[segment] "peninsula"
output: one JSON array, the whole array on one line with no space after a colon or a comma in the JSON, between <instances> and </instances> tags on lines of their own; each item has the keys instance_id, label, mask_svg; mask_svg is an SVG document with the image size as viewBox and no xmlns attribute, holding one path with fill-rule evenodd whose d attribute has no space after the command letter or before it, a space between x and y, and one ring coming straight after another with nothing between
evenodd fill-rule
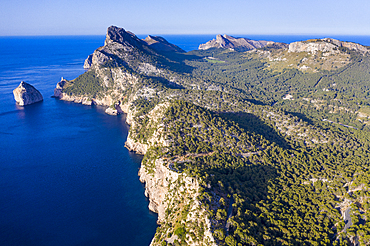
<instances>
[{"instance_id":1,"label":"peninsula","mask_svg":"<svg viewBox=\"0 0 370 246\"><path fill-rule=\"evenodd\" d=\"M369 79L370 58L367 46L331 39L314 39L287 44L236 38L225 35L200 46L198 50L187 52L158 36L149 36L143 40L122 28L112 26L108 28L104 46L98 48L85 61L86 72L72 81L63 79L57 84L54 94L58 99L91 105L105 105L109 114L126 113L130 128L125 147L144 156L139 173L140 181L145 183L145 194L149 199L149 209L157 213L159 226L150 245L349 245L355 241L367 245L370 239L370 114ZM348 216L352 217L350 226L346 224Z\"/></svg>"}]
</instances>

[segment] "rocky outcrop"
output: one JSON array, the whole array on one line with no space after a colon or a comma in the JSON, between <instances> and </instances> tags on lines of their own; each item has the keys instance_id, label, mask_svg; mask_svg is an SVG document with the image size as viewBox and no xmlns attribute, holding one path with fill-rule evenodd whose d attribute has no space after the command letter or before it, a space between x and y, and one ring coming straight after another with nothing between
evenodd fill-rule
<instances>
[{"instance_id":1,"label":"rocky outcrop","mask_svg":"<svg viewBox=\"0 0 370 246\"><path fill-rule=\"evenodd\" d=\"M126 31L122 28L121 28L114 26L110 26L107 30L107 31L106 37L104 45L107 46L112 43L117 43L132 47L139 47L139 48L145 45L145 43L134 34L131 32Z\"/></svg>"},{"instance_id":2,"label":"rocky outcrop","mask_svg":"<svg viewBox=\"0 0 370 246\"><path fill-rule=\"evenodd\" d=\"M54 90L54 97L59 98L60 98L60 97L62 94L63 89L68 81L66 80L62 77L60 82L58 82L55 89Z\"/></svg>"},{"instance_id":3,"label":"rocky outcrop","mask_svg":"<svg viewBox=\"0 0 370 246\"><path fill-rule=\"evenodd\" d=\"M137 142L132 138L129 135L125 143L125 147L130 151L136 152L138 154L145 155L148 149L148 145L146 144L141 143Z\"/></svg>"},{"instance_id":4,"label":"rocky outcrop","mask_svg":"<svg viewBox=\"0 0 370 246\"><path fill-rule=\"evenodd\" d=\"M216 38L204 44L200 44L198 49L202 50L206 50L212 48L226 48L241 51L246 51L265 47L266 46L274 46L274 48L286 48L287 44L270 41L258 41L245 38L236 38L231 36L225 35L217 35Z\"/></svg>"},{"instance_id":5,"label":"rocky outcrop","mask_svg":"<svg viewBox=\"0 0 370 246\"><path fill-rule=\"evenodd\" d=\"M160 159L155 161L155 165L154 172L150 172L143 164L139 171L140 181L145 184L145 194L149 199L149 209L154 212L158 214L158 224L165 222L166 217L165 211L168 205L165 199L169 192L169 186L177 180L179 179L179 173L170 170L164 165L163 160ZM185 177L187 184L193 184L192 180ZM193 188L197 189L196 184Z\"/></svg>"},{"instance_id":6,"label":"rocky outcrop","mask_svg":"<svg viewBox=\"0 0 370 246\"><path fill-rule=\"evenodd\" d=\"M197 180L184 174L170 170L162 159L156 159L154 169L150 169L143 165L141 167L139 171L140 181L145 183L145 194L149 199L149 209L158 214L158 222L166 233L161 233L165 235L171 234L171 237L164 237L164 240L168 243L172 243L176 237L173 233L172 223L177 220L174 214L170 214L167 212L173 210L175 211L179 209L177 204L181 203L181 206L190 206L190 211L185 220L188 224L200 225L201 223L205 226L204 230L204 234L202 238L196 237L192 238L189 233L184 242L187 245L216 245L216 244L211 231L211 223L207 215L205 210L201 207L201 203L198 199L200 186ZM162 241L157 241L153 239L150 245L162 245ZM193 228L188 228L191 233Z\"/></svg>"},{"instance_id":7,"label":"rocky outcrop","mask_svg":"<svg viewBox=\"0 0 370 246\"><path fill-rule=\"evenodd\" d=\"M58 82L54 91L54 97L62 100L71 102L78 103L89 106L94 105L104 106L109 107L104 111L108 114L112 115L116 115L124 113L127 113L128 109L128 103L124 104L120 101L113 98L115 94L114 93L110 94L100 97L93 98L89 96L77 95L70 95L63 92L63 88L71 83L63 78L60 82ZM116 90L115 93L119 93Z\"/></svg>"},{"instance_id":8,"label":"rocky outcrop","mask_svg":"<svg viewBox=\"0 0 370 246\"><path fill-rule=\"evenodd\" d=\"M323 52L330 52L335 53L333 52L338 52L340 51L336 51L337 47L336 45L326 42L322 41L310 42L304 41L306 42L294 42L290 44L289 43L289 47L288 52L309 52L313 54L315 54L320 51Z\"/></svg>"},{"instance_id":9,"label":"rocky outcrop","mask_svg":"<svg viewBox=\"0 0 370 246\"><path fill-rule=\"evenodd\" d=\"M38 102L43 101L43 97L39 91L34 87L26 82L22 81L19 86L15 89L13 91L14 98L17 103L21 106L24 106Z\"/></svg>"},{"instance_id":10,"label":"rocky outcrop","mask_svg":"<svg viewBox=\"0 0 370 246\"><path fill-rule=\"evenodd\" d=\"M350 42L345 42L330 38L322 38L324 39L319 39L304 41L292 42L294 43L289 44L289 47L288 52L309 52L315 54L318 52L328 52L333 54L335 53L339 53L338 47L343 47L348 49L357 51L361 53L366 53L369 51L365 46L358 44Z\"/></svg>"},{"instance_id":11,"label":"rocky outcrop","mask_svg":"<svg viewBox=\"0 0 370 246\"><path fill-rule=\"evenodd\" d=\"M344 47L350 49L348 50L353 50L357 51L361 53L365 53L369 52L369 49L366 47L360 44L355 43L351 42L347 42L341 41L335 39L329 38L324 38L321 40L332 43L339 47Z\"/></svg>"},{"instance_id":12,"label":"rocky outcrop","mask_svg":"<svg viewBox=\"0 0 370 246\"><path fill-rule=\"evenodd\" d=\"M127 105L129 104L122 93L137 83L139 79L131 69L129 71L125 68L132 63L134 68L140 73L151 74L160 73L159 69L144 62L138 62L137 55L152 54L156 52L148 47L146 43L135 36L134 34L127 32L122 28L110 26L107 31L105 45L95 50L93 54L89 55L84 64L84 68L93 73L103 88L102 92L94 95L77 95L70 93L65 93L64 89L69 86L73 86L74 80L69 81L62 79L56 86L53 96L62 100L69 101L86 105L98 105L107 106L106 113L112 115L116 115L127 111ZM126 101L126 103L121 102Z\"/></svg>"},{"instance_id":13,"label":"rocky outcrop","mask_svg":"<svg viewBox=\"0 0 370 246\"><path fill-rule=\"evenodd\" d=\"M118 115L124 113L124 111L121 107L121 103L120 101L116 103L110 107L109 107L105 110L105 114L106 113L110 115Z\"/></svg>"}]
</instances>

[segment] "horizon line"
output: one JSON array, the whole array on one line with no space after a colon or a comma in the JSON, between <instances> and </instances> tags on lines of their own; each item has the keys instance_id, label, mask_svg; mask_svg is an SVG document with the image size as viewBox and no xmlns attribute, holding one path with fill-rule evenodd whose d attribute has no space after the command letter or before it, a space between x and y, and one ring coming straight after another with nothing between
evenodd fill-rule
<instances>
[{"instance_id":1,"label":"horizon line","mask_svg":"<svg viewBox=\"0 0 370 246\"><path fill-rule=\"evenodd\" d=\"M244 35L261 36L315 36L313 35L320 36L358 36L369 37L370 35L370 34L337 34L333 33L329 34L317 33L274 33L270 34L266 33L159 33L155 34L141 33L134 33L136 36L151 35L151 36L158 35L186 36L186 35L190 36L215 35L215 36L220 34L223 35L241 35L246 36ZM64 37L77 36L106 36L106 34L31 34L1 35L0 33L0 38L11 37L61 37L66 36Z\"/></svg>"}]
</instances>

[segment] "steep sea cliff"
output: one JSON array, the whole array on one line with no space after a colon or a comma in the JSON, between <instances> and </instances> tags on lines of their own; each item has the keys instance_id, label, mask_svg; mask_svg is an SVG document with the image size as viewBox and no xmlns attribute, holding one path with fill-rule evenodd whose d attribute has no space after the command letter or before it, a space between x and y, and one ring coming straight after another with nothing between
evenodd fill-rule
<instances>
[{"instance_id":1,"label":"steep sea cliff","mask_svg":"<svg viewBox=\"0 0 370 246\"><path fill-rule=\"evenodd\" d=\"M151 245L160 245L163 239L172 243L176 240L186 241L188 245L198 245L202 244L213 245L215 241L210 230L210 221L205 209L201 207L201 203L198 198L200 186L197 179L186 174L170 169L169 165L164 162L162 158L145 158L151 154L147 152L153 151L153 148L164 147L169 144L163 134L163 123L164 113L170 105L169 103L159 104L144 114L140 111L140 107L134 104L138 98L149 95L154 92L150 87L140 83L141 75L134 72L129 72L120 66L106 66L106 64L119 64L118 57L128 63L137 61L132 59L137 53L144 57L146 53L158 55L156 50L149 49L135 36L126 33L123 29L112 27L108 29L105 45L96 50L85 62L85 68L89 69L87 73L94 73L93 77L100 81L107 88L95 94L69 92L71 91L67 90L77 84L78 80L70 81L63 79L56 85L53 96L61 100L90 105L107 106L106 113L113 115L123 113L127 114L126 121L131 127L125 145L130 150L140 154L145 155L139 171L140 181L145 183L145 194L149 199L149 210L158 213L158 223L161 228L153 238ZM182 217L187 224L202 225L202 236L188 237L189 233L195 233L190 229L180 233L173 233L174 220L182 221L178 219L178 214L170 211L182 210L186 208L186 216ZM156 74L164 72L160 68L156 68L150 64L144 62L140 64L132 64L143 74ZM141 132L143 128L149 128L153 130L146 134L145 140L138 138L137 130ZM143 124L142 119L147 118L148 122Z\"/></svg>"}]
</instances>

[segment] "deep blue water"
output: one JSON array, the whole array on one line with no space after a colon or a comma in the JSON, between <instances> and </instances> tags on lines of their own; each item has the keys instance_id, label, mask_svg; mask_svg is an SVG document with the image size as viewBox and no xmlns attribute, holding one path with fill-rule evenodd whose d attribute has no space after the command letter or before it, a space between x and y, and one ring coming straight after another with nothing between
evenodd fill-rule
<instances>
[{"instance_id":1,"label":"deep blue water","mask_svg":"<svg viewBox=\"0 0 370 246\"><path fill-rule=\"evenodd\" d=\"M50 97L56 84L62 76L68 79L73 79L84 72L82 67L85 58L104 43L104 36L65 37L0 37L0 245L44 246L97 245L148 245L155 232L156 226L156 215L148 211L148 202L144 195L143 185L139 182L137 173L140 165L141 157L127 151L124 146L128 131L124 116L107 116L102 108L86 106L60 101ZM44 96L44 102L18 108L13 98L12 91L22 80L34 85ZM197 49L198 45L214 38L216 35L161 35L169 41L188 51ZM321 38L326 36L295 36L233 35L259 40L269 40L289 43L310 38ZM333 36L335 38L357 42L366 45L370 45L370 38L365 36Z\"/></svg>"},{"instance_id":2,"label":"deep blue water","mask_svg":"<svg viewBox=\"0 0 370 246\"><path fill-rule=\"evenodd\" d=\"M57 100L50 97L56 84L62 76L72 79L84 72L82 67L84 59L98 47L104 44L104 36L93 37L42 37L20 38L0 38L0 245L40 246L101 245L149 245L156 228L156 214L149 212L147 200L144 195L144 189L138 178L138 173L141 157L129 152L124 146L128 131L124 116L113 117L105 114L102 108L85 106ZM12 91L22 80L32 84L45 96L43 102L23 107L17 107L13 98Z\"/></svg>"}]
</instances>

